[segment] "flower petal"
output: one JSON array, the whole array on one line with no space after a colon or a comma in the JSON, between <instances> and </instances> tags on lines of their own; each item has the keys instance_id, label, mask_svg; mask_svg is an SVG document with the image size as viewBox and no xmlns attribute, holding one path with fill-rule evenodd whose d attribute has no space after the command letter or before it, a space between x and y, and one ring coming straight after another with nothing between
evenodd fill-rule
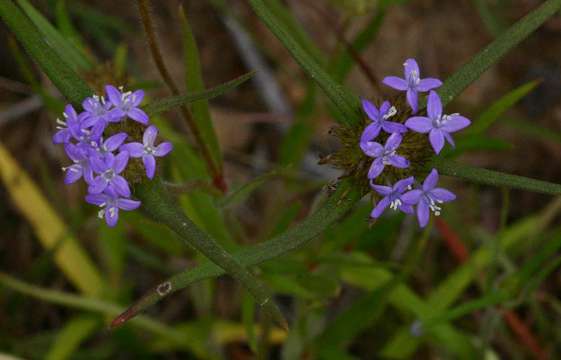
<instances>
[{"instance_id":1,"label":"flower petal","mask_svg":"<svg viewBox=\"0 0 561 360\"><path fill-rule=\"evenodd\" d=\"M106 87L105 85L105 92L110 102L115 106L120 106L122 103L122 95L120 91L115 87L111 85L107 85Z\"/></svg>"},{"instance_id":2,"label":"flower petal","mask_svg":"<svg viewBox=\"0 0 561 360\"><path fill-rule=\"evenodd\" d=\"M129 197L131 193L129 185L125 178L119 175L117 175L112 178L111 183L112 189L118 194L125 197Z\"/></svg>"},{"instance_id":3,"label":"flower petal","mask_svg":"<svg viewBox=\"0 0 561 360\"><path fill-rule=\"evenodd\" d=\"M414 72L416 73L417 77L420 77L420 70L418 65L415 59L409 58L411 59L407 59L403 65L404 65L404 75L406 79Z\"/></svg>"},{"instance_id":4,"label":"flower petal","mask_svg":"<svg viewBox=\"0 0 561 360\"><path fill-rule=\"evenodd\" d=\"M107 150L112 152L113 151L120 147L128 136L128 134L124 132L122 132L109 137L106 141L105 139L104 145Z\"/></svg>"},{"instance_id":5,"label":"flower petal","mask_svg":"<svg viewBox=\"0 0 561 360\"><path fill-rule=\"evenodd\" d=\"M393 155L388 157L388 160L391 165L398 168L405 168L409 167L409 162L405 157L397 155Z\"/></svg>"},{"instance_id":6,"label":"flower petal","mask_svg":"<svg viewBox=\"0 0 561 360\"><path fill-rule=\"evenodd\" d=\"M160 157L167 155L168 153L172 151L173 147L173 145L169 142L163 142L157 146L154 152L154 155Z\"/></svg>"},{"instance_id":7,"label":"flower petal","mask_svg":"<svg viewBox=\"0 0 561 360\"><path fill-rule=\"evenodd\" d=\"M417 216L418 222L420 227L423 228L428 224L429 218L430 213L428 205L425 200L421 200L417 205Z\"/></svg>"},{"instance_id":8,"label":"flower petal","mask_svg":"<svg viewBox=\"0 0 561 360\"><path fill-rule=\"evenodd\" d=\"M62 129L58 131L57 131L53 137L52 140L54 144L68 143L70 139L71 135L71 132L67 129Z\"/></svg>"},{"instance_id":9,"label":"flower petal","mask_svg":"<svg viewBox=\"0 0 561 360\"><path fill-rule=\"evenodd\" d=\"M381 105L379 111L379 113L381 117L385 115L389 112L389 110L391 107L391 105L389 101L384 101Z\"/></svg>"},{"instance_id":10,"label":"flower petal","mask_svg":"<svg viewBox=\"0 0 561 360\"><path fill-rule=\"evenodd\" d=\"M397 149L401 143L402 139L402 136L398 133L394 133L390 135L390 136L387 140L385 145L384 148L386 151L393 151Z\"/></svg>"},{"instance_id":11,"label":"flower petal","mask_svg":"<svg viewBox=\"0 0 561 360\"><path fill-rule=\"evenodd\" d=\"M401 196L401 200L405 203L409 205L414 205L418 203L423 193L422 191L418 189L414 189L414 190L409 191Z\"/></svg>"},{"instance_id":12,"label":"flower petal","mask_svg":"<svg viewBox=\"0 0 561 360\"><path fill-rule=\"evenodd\" d=\"M439 87L442 86L442 81L438 79L434 78L424 78L426 79L421 79L418 85L417 86L418 91L425 92Z\"/></svg>"},{"instance_id":13,"label":"flower petal","mask_svg":"<svg viewBox=\"0 0 561 360\"><path fill-rule=\"evenodd\" d=\"M137 158L142 157L144 153L144 145L140 143L136 142L132 142L134 143L129 143L122 146L121 145L120 151L125 151L129 153L130 157Z\"/></svg>"},{"instance_id":14,"label":"flower petal","mask_svg":"<svg viewBox=\"0 0 561 360\"><path fill-rule=\"evenodd\" d=\"M408 85L407 81L401 78L394 76L388 76L383 79L382 83L388 86L397 90L403 91L407 90L408 86Z\"/></svg>"},{"instance_id":15,"label":"flower petal","mask_svg":"<svg viewBox=\"0 0 561 360\"><path fill-rule=\"evenodd\" d=\"M380 144L376 142L370 141L365 143L360 143L360 146L363 151L367 156L372 157L381 157L384 151L384 147Z\"/></svg>"},{"instance_id":16,"label":"flower petal","mask_svg":"<svg viewBox=\"0 0 561 360\"><path fill-rule=\"evenodd\" d=\"M86 202L87 202L94 205L101 206L107 203L108 196L105 194L87 194L85 198Z\"/></svg>"},{"instance_id":17,"label":"flower petal","mask_svg":"<svg viewBox=\"0 0 561 360\"><path fill-rule=\"evenodd\" d=\"M442 131L444 137L447 142L453 147L455 147L455 143L452 137L448 132L444 131Z\"/></svg>"},{"instance_id":18,"label":"flower petal","mask_svg":"<svg viewBox=\"0 0 561 360\"><path fill-rule=\"evenodd\" d=\"M437 170L436 169L432 169L425 179L422 186L423 191L428 192L434 189L436 186L439 180L439 175Z\"/></svg>"},{"instance_id":19,"label":"flower petal","mask_svg":"<svg viewBox=\"0 0 561 360\"><path fill-rule=\"evenodd\" d=\"M375 122L368 125L364 130L362 134L360 139L360 143L365 143L369 142L373 140L378 136L381 129L381 126L379 122Z\"/></svg>"},{"instance_id":20,"label":"flower petal","mask_svg":"<svg viewBox=\"0 0 561 360\"><path fill-rule=\"evenodd\" d=\"M79 165L75 164L66 168L66 173L64 181L65 184L70 184L75 182L81 178L83 174L82 167Z\"/></svg>"},{"instance_id":21,"label":"flower petal","mask_svg":"<svg viewBox=\"0 0 561 360\"><path fill-rule=\"evenodd\" d=\"M439 96L435 91L431 91L429 94L427 102L427 113L431 119L437 119L441 117L442 113L442 105L441 100Z\"/></svg>"},{"instance_id":22,"label":"flower petal","mask_svg":"<svg viewBox=\"0 0 561 360\"><path fill-rule=\"evenodd\" d=\"M471 124L470 120L462 116L456 114L452 114L447 116L447 120L441 128L442 129L447 132L455 132L467 127Z\"/></svg>"},{"instance_id":23,"label":"flower petal","mask_svg":"<svg viewBox=\"0 0 561 360\"><path fill-rule=\"evenodd\" d=\"M444 137L441 130L439 129L432 129L429 134L429 139L432 146L436 154L439 154L442 149L444 145Z\"/></svg>"},{"instance_id":24,"label":"flower petal","mask_svg":"<svg viewBox=\"0 0 561 360\"><path fill-rule=\"evenodd\" d=\"M392 187L386 186L381 185L371 184L371 189L372 187L375 191L384 196L386 196L392 193Z\"/></svg>"},{"instance_id":25,"label":"flower petal","mask_svg":"<svg viewBox=\"0 0 561 360\"><path fill-rule=\"evenodd\" d=\"M399 193L401 193L414 183L415 180L413 176L411 176L411 177L397 181L393 186L393 191Z\"/></svg>"},{"instance_id":26,"label":"flower petal","mask_svg":"<svg viewBox=\"0 0 561 360\"><path fill-rule=\"evenodd\" d=\"M368 173L368 177L369 179L373 179L380 175L384 169L385 165L384 167L383 161L379 158L373 161Z\"/></svg>"},{"instance_id":27,"label":"flower petal","mask_svg":"<svg viewBox=\"0 0 561 360\"><path fill-rule=\"evenodd\" d=\"M379 121L380 115L379 111L373 103L366 99L361 98L362 107L364 111L371 120L375 122Z\"/></svg>"},{"instance_id":28,"label":"flower petal","mask_svg":"<svg viewBox=\"0 0 561 360\"><path fill-rule=\"evenodd\" d=\"M74 161L78 161L84 159L84 155L81 149L75 145L71 143L68 143L64 145L64 149L67 155L70 159Z\"/></svg>"},{"instance_id":29,"label":"flower petal","mask_svg":"<svg viewBox=\"0 0 561 360\"><path fill-rule=\"evenodd\" d=\"M416 116L417 117L412 117L407 120L405 124L406 127L416 132L421 133L427 133L433 128L432 121L428 117Z\"/></svg>"},{"instance_id":30,"label":"flower petal","mask_svg":"<svg viewBox=\"0 0 561 360\"><path fill-rule=\"evenodd\" d=\"M408 104L409 104L412 110L413 115L417 112L418 108L418 95L417 90L413 89L408 89L406 95Z\"/></svg>"},{"instance_id":31,"label":"flower petal","mask_svg":"<svg viewBox=\"0 0 561 360\"><path fill-rule=\"evenodd\" d=\"M149 118L147 114L143 111L138 108L132 108L127 112L127 116L133 120L134 120L142 124L147 125L149 122Z\"/></svg>"},{"instance_id":32,"label":"flower petal","mask_svg":"<svg viewBox=\"0 0 561 360\"><path fill-rule=\"evenodd\" d=\"M387 207L390 203L389 197L384 197L378 202L376 206L372 211L370 215L373 218L377 218L382 215L382 214Z\"/></svg>"},{"instance_id":33,"label":"flower petal","mask_svg":"<svg viewBox=\"0 0 561 360\"><path fill-rule=\"evenodd\" d=\"M94 178L92 182L89 184L88 191L91 194L99 194L103 192L106 188L108 184L107 180L102 176L97 176L99 177Z\"/></svg>"},{"instance_id":34,"label":"flower petal","mask_svg":"<svg viewBox=\"0 0 561 360\"><path fill-rule=\"evenodd\" d=\"M412 206L411 205L403 204L401 206L400 204L399 210L406 214L413 214L414 210Z\"/></svg>"},{"instance_id":35,"label":"flower petal","mask_svg":"<svg viewBox=\"0 0 561 360\"><path fill-rule=\"evenodd\" d=\"M113 206L114 207L106 208L105 211L105 219L108 226L113 227L117 224L119 216L119 210L117 207Z\"/></svg>"},{"instance_id":36,"label":"flower petal","mask_svg":"<svg viewBox=\"0 0 561 360\"><path fill-rule=\"evenodd\" d=\"M153 178L155 173L156 163L154 156L150 155L145 155L144 157L143 155L143 160L144 166L146 170L146 174L149 179Z\"/></svg>"},{"instance_id":37,"label":"flower petal","mask_svg":"<svg viewBox=\"0 0 561 360\"><path fill-rule=\"evenodd\" d=\"M382 123L382 127L386 132L391 133L403 133L407 132L407 129L405 125L396 122L388 121L383 121Z\"/></svg>"},{"instance_id":38,"label":"flower petal","mask_svg":"<svg viewBox=\"0 0 561 360\"><path fill-rule=\"evenodd\" d=\"M107 165L106 164L101 157L97 156L91 156L89 159L90 164L93 170L97 173L102 173L108 169Z\"/></svg>"},{"instance_id":39,"label":"flower petal","mask_svg":"<svg viewBox=\"0 0 561 360\"><path fill-rule=\"evenodd\" d=\"M125 151L121 151L115 158L115 160L113 168L117 174L120 174L125 168L128 162L129 158L129 153Z\"/></svg>"},{"instance_id":40,"label":"flower petal","mask_svg":"<svg viewBox=\"0 0 561 360\"><path fill-rule=\"evenodd\" d=\"M137 90L132 93L131 98L132 99L131 103L133 107L138 107L142 101L144 97L144 91L140 89L141 90Z\"/></svg>"},{"instance_id":41,"label":"flower petal","mask_svg":"<svg viewBox=\"0 0 561 360\"><path fill-rule=\"evenodd\" d=\"M117 201L117 206L121 209L125 210L130 211L137 209L141 204L141 202L139 201L134 200L130 199L120 198Z\"/></svg>"},{"instance_id":42,"label":"flower petal","mask_svg":"<svg viewBox=\"0 0 561 360\"><path fill-rule=\"evenodd\" d=\"M456 199L456 195L450 191L442 188L434 188L430 193L435 200L438 200L444 202L448 202L452 201Z\"/></svg>"}]
</instances>

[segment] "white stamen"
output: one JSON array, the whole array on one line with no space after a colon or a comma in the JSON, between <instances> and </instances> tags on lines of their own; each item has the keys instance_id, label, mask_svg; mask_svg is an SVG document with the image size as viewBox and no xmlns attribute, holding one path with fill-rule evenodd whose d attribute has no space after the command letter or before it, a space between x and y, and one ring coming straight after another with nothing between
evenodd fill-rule
<instances>
[{"instance_id":1,"label":"white stamen","mask_svg":"<svg viewBox=\"0 0 561 360\"><path fill-rule=\"evenodd\" d=\"M105 209L102 209L98 211L98 218L103 219L105 213Z\"/></svg>"},{"instance_id":2,"label":"white stamen","mask_svg":"<svg viewBox=\"0 0 561 360\"><path fill-rule=\"evenodd\" d=\"M397 109L394 107L396 106L392 106L384 116L383 114L383 119L387 119L397 114Z\"/></svg>"},{"instance_id":3,"label":"white stamen","mask_svg":"<svg viewBox=\"0 0 561 360\"><path fill-rule=\"evenodd\" d=\"M64 121L63 121L59 118L57 118L56 121L57 124L65 126L68 124Z\"/></svg>"}]
</instances>

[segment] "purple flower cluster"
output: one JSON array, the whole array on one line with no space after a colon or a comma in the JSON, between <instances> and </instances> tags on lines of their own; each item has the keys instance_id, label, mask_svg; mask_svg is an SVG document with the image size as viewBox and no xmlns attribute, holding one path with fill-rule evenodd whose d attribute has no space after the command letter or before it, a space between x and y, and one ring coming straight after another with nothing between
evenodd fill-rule
<instances>
[{"instance_id":1,"label":"purple flower cluster","mask_svg":"<svg viewBox=\"0 0 561 360\"><path fill-rule=\"evenodd\" d=\"M148 179L153 179L156 167L155 158L167 155L172 149L171 143L164 142L156 146L154 143L159 130L152 124L146 128L143 135L143 143L135 142L124 143L130 136L124 131L105 138L104 134L107 127L113 123L117 123L130 119L144 125L149 125L149 116L139 107L144 97L144 91L125 92L108 84L105 88L106 97L95 95L84 100L82 104L83 112L77 113L72 105L67 105L63 113L64 120L57 119L58 130L53 137L54 144L63 144L66 153L73 163L63 168L65 172L65 184L71 184L83 178L88 186L87 202L102 207L98 215L111 227L116 225L119 215L119 210L131 211L137 209L141 203L131 199L131 190L128 182L122 175L131 157L142 158Z\"/></svg>"},{"instance_id":2,"label":"purple flower cluster","mask_svg":"<svg viewBox=\"0 0 561 360\"><path fill-rule=\"evenodd\" d=\"M419 93L429 92L427 103L427 116L411 116L403 124L389 120L398 114L398 110L387 101L383 102L379 109L370 101L363 99L362 104L363 109L371 122L364 130L360 139L360 147L365 155L374 159L368 172L371 188L383 197L371 211L371 217L378 218L389 207L394 210L398 210L411 215L415 210L420 227L425 227L428 223L431 211L437 216L441 213L441 204L455 199L455 195L446 189L437 187L439 176L437 170L433 169L421 184L416 184L414 176L400 180L391 186L377 185L373 181L380 176L387 165L402 169L410 167L410 163L403 155L399 155L398 151L404 136L409 131L428 134L430 143L435 153L439 154L446 141L454 147L454 142L451 133L458 131L470 125L470 120L456 113L448 115L443 114L442 103L440 97L434 90L443 84L440 80L433 78L427 78L421 79L419 67L415 59L407 59L404 64L404 78L393 76L385 77L382 83L397 90L406 92L406 98L412 114L416 114L419 109ZM383 131L390 134L386 141L383 145L373 140Z\"/></svg>"}]
</instances>

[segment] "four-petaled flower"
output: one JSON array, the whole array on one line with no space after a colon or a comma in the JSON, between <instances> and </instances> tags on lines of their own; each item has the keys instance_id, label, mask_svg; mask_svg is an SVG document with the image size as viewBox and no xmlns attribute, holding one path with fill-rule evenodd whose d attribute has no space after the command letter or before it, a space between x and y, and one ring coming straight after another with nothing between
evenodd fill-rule
<instances>
[{"instance_id":1,"label":"four-petaled flower","mask_svg":"<svg viewBox=\"0 0 561 360\"><path fill-rule=\"evenodd\" d=\"M144 90L137 90L133 92L122 92L112 85L107 85L105 89L109 100L116 109L111 110L112 116L119 118L127 117L140 123L146 125L148 124L149 118L145 112L138 107L144 98Z\"/></svg>"},{"instance_id":2,"label":"four-petaled flower","mask_svg":"<svg viewBox=\"0 0 561 360\"><path fill-rule=\"evenodd\" d=\"M100 175L94 178L89 187L88 190L91 194L98 194L103 192L107 189L111 190L122 196L129 197L131 194L128 182L120 175L127 165L129 158L128 152L122 151L116 157L112 153L108 153L103 157L90 157L91 165L94 171Z\"/></svg>"},{"instance_id":3,"label":"four-petaled flower","mask_svg":"<svg viewBox=\"0 0 561 360\"><path fill-rule=\"evenodd\" d=\"M454 200L456 197L453 193L445 189L436 187L439 179L438 171L435 168L431 171L424 181L421 188L409 191L401 196L401 200L408 205L416 205L417 209L416 210L419 226L424 227L426 226L429 220L429 216L431 211L437 216L439 216L441 209L440 204Z\"/></svg>"},{"instance_id":4,"label":"four-petaled flower","mask_svg":"<svg viewBox=\"0 0 561 360\"><path fill-rule=\"evenodd\" d=\"M409 165L409 161L402 156L396 154L396 151L402 140L402 136L398 133L393 133L387 140L384 146L376 142L371 141L359 144L363 151L367 156L374 158L374 159L368 173L368 178L373 179L380 175L387 164L399 168L407 168Z\"/></svg>"},{"instance_id":5,"label":"four-petaled flower","mask_svg":"<svg viewBox=\"0 0 561 360\"><path fill-rule=\"evenodd\" d=\"M368 116L372 123L367 126L363 131L360 142L367 142L376 138L382 129L388 133L403 133L407 131L407 128L402 124L390 121L388 119L396 114L397 112L396 108L392 106L388 101L384 101L378 110L372 102L362 98L362 105L363 109Z\"/></svg>"},{"instance_id":6,"label":"four-petaled flower","mask_svg":"<svg viewBox=\"0 0 561 360\"><path fill-rule=\"evenodd\" d=\"M91 156L99 155L104 156L109 153L111 153L118 149L119 149L128 136L127 133L122 132L114 135L104 140L101 137L98 143L92 144L92 147L89 149L93 152Z\"/></svg>"},{"instance_id":7,"label":"four-petaled flower","mask_svg":"<svg viewBox=\"0 0 561 360\"><path fill-rule=\"evenodd\" d=\"M371 183L371 187L384 197L377 203L376 207L372 210L371 215L372 218L378 218L389 205L392 210L400 210L408 215L414 212L412 206L404 203L401 198L405 191L411 189L411 186L415 181L413 177L408 177L410 178L403 179L395 183L392 187L388 186L378 185Z\"/></svg>"},{"instance_id":8,"label":"four-petaled flower","mask_svg":"<svg viewBox=\"0 0 561 360\"><path fill-rule=\"evenodd\" d=\"M413 115L418 111L418 92L425 92L439 87L443 84L441 81L435 78L429 78L421 79L419 67L417 63L414 59L407 59L404 64L404 79L394 76L388 76L383 79L384 84L400 91L406 91L407 100L412 110Z\"/></svg>"},{"instance_id":9,"label":"four-petaled flower","mask_svg":"<svg viewBox=\"0 0 561 360\"><path fill-rule=\"evenodd\" d=\"M119 122L121 119L118 114L111 110L111 103L106 101L103 96L93 95L92 97L88 97L82 102L84 121L84 127L93 127L96 132L103 132L108 123L113 122Z\"/></svg>"},{"instance_id":10,"label":"four-petaled flower","mask_svg":"<svg viewBox=\"0 0 561 360\"><path fill-rule=\"evenodd\" d=\"M428 117L420 116L409 118L405 124L411 130L421 133L429 133L429 140L436 154L440 153L444 145L444 138L454 147L454 142L450 133L458 131L470 125L470 120L457 114L446 115L442 114L442 104L440 98L436 92L431 91L428 97L427 110Z\"/></svg>"},{"instance_id":11,"label":"four-petaled flower","mask_svg":"<svg viewBox=\"0 0 561 360\"><path fill-rule=\"evenodd\" d=\"M107 225L111 227L115 226L118 220L119 214L119 209L129 211L137 209L142 202L121 197L113 191L109 190L104 193L98 194L88 194L85 199L89 203L102 207L98 214L99 219L105 217Z\"/></svg>"},{"instance_id":12,"label":"four-petaled flower","mask_svg":"<svg viewBox=\"0 0 561 360\"><path fill-rule=\"evenodd\" d=\"M68 104L65 108L63 114L64 120L58 119L56 120L57 124L57 131L53 137L53 143L57 144L68 143L73 136L73 132L76 133L76 128L80 126L81 121L72 105Z\"/></svg>"},{"instance_id":13,"label":"four-petaled flower","mask_svg":"<svg viewBox=\"0 0 561 360\"><path fill-rule=\"evenodd\" d=\"M154 175L156 166L155 157L161 157L167 155L173 148L171 142L164 142L155 147L154 143L158 134L158 129L154 126L149 126L145 131L143 135L143 143L133 142L122 146L122 150L127 151L131 157L138 158L142 157L148 179L152 179Z\"/></svg>"}]
</instances>

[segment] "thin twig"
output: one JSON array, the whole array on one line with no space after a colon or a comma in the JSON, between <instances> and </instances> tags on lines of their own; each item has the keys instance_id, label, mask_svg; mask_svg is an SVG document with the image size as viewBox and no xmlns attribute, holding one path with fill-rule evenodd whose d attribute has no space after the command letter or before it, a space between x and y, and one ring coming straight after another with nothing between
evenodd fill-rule
<instances>
[{"instance_id":1,"label":"thin twig","mask_svg":"<svg viewBox=\"0 0 561 360\"><path fill-rule=\"evenodd\" d=\"M167 69L158 43L156 34L150 13L150 5L149 0L137 0L141 21L145 31L146 37L153 59L160 74L167 86L174 95L179 95L180 93L178 88ZM181 106L181 112L198 146L210 172L213 178L213 184L224 193L228 190L223 176L222 170L219 165L215 163L208 147L202 136L201 132L193 118L189 109L185 106Z\"/></svg>"}]
</instances>

